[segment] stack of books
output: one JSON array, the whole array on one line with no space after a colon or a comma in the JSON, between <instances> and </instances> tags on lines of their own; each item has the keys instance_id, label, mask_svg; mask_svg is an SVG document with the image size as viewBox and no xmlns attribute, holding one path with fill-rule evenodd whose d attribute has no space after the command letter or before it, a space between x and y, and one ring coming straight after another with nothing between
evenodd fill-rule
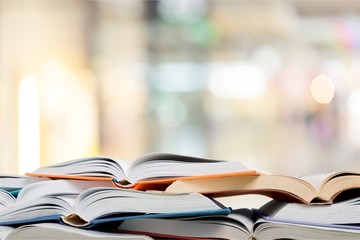
<instances>
[{"instance_id":1,"label":"stack of books","mask_svg":"<svg viewBox=\"0 0 360 240\"><path fill-rule=\"evenodd\" d=\"M249 169L240 162L199 158L168 153L152 153L140 157L129 165L124 161L101 156L77 159L42 167L23 176L15 175L0 175L0 239L164 239L329 239L360 239L360 171L343 171L295 177L269 174ZM219 199L228 196L237 196L241 198L244 194L266 195L270 200L258 208L235 208L220 203Z\"/></svg>"}]
</instances>

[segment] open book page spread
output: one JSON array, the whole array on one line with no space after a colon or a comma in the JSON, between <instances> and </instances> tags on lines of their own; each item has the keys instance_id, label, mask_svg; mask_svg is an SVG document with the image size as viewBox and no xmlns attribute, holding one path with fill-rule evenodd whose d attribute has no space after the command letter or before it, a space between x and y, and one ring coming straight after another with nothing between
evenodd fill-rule
<instances>
[{"instance_id":1,"label":"open book page spread","mask_svg":"<svg viewBox=\"0 0 360 240\"><path fill-rule=\"evenodd\" d=\"M88 157L66 161L64 162L46 166L41 167L32 172L31 172L26 175L53 176L60 176L64 177L69 176L91 176L100 178L110 179L115 178L122 179L126 178L125 170L128 168L128 163L125 161L102 156L96 156L92 157Z\"/></svg>"},{"instance_id":2,"label":"open book page spread","mask_svg":"<svg viewBox=\"0 0 360 240\"><path fill-rule=\"evenodd\" d=\"M325 183L326 185L327 181L338 174L337 172L330 172L328 173L310 174L301 176L300 178L306 181L312 185L319 193Z\"/></svg>"},{"instance_id":3,"label":"open book page spread","mask_svg":"<svg viewBox=\"0 0 360 240\"><path fill-rule=\"evenodd\" d=\"M49 180L49 179L41 177L31 177L15 174L0 174L0 189L3 189L9 191L20 189L29 184L37 182Z\"/></svg>"},{"instance_id":4,"label":"open book page spread","mask_svg":"<svg viewBox=\"0 0 360 240\"><path fill-rule=\"evenodd\" d=\"M48 217L53 220L60 219L61 216L76 215L83 220L84 224L89 223L94 219L123 216L155 213L160 214L188 214L193 215L197 213L202 214L218 210L223 213L231 211L219 203L198 193L170 194L165 194L158 192L148 192L110 187L91 187L95 183L91 181L87 182L73 180L65 184L68 180L52 180L50 185L53 188L48 188L44 182L36 183L25 188L19 193L20 199L16 199L12 195L1 189L0 201L2 210L0 210L0 224L10 224L27 220ZM71 183L71 187L63 188ZM33 195L30 191L34 191ZM32 186L38 186L38 188Z\"/></svg>"},{"instance_id":5,"label":"open book page spread","mask_svg":"<svg viewBox=\"0 0 360 240\"><path fill-rule=\"evenodd\" d=\"M104 181L96 181L74 180L64 180L60 179L55 181L53 180L44 181L31 184L28 185L22 189L20 191L17 197L17 203L19 203L32 200L37 199L43 196L77 196L82 192L90 188L101 187L111 187L112 185L111 183Z\"/></svg>"},{"instance_id":6,"label":"open book page spread","mask_svg":"<svg viewBox=\"0 0 360 240\"><path fill-rule=\"evenodd\" d=\"M114 179L116 184L121 187L126 185L135 186L138 181L145 180L170 179L179 177L200 176L210 176L216 174L230 174L246 172L250 170L239 161L233 161L217 160L181 155L166 153L153 153L142 156L131 163L130 166L124 160L117 160L101 156L84 158L72 160L52 165L41 167L32 172L27 173L28 176L42 176L54 178L67 178L101 180L105 180Z\"/></svg>"},{"instance_id":7,"label":"open book page spread","mask_svg":"<svg viewBox=\"0 0 360 240\"><path fill-rule=\"evenodd\" d=\"M18 193L16 197L14 196L8 191L0 189L0 210L8 208L13 205L18 204L16 205L29 201L36 200L43 197L50 196L55 196L59 197L63 196L68 197L75 197L82 192L90 188L103 186L104 187L112 187L111 183L103 181L94 181L72 180L55 180L57 181L47 179L47 180L32 183L22 188Z\"/></svg>"},{"instance_id":8,"label":"open book page spread","mask_svg":"<svg viewBox=\"0 0 360 240\"><path fill-rule=\"evenodd\" d=\"M329 239L336 240L341 239L352 240L357 239L360 233L360 229L335 227L304 224L289 222L274 221L257 215L255 211L248 209L235 209L232 213L226 215L212 216L203 216L187 218L169 219L132 219L123 221L117 228L118 232L133 233L143 233L151 236L162 237L166 239L171 239L175 236L179 239L224 239L228 240L239 239L264 239L268 240L281 239L301 239L305 240L310 239Z\"/></svg>"},{"instance_id":9,"label":"open book page spread","mask_svg":"<svg viewBox=\"0 0 360 240\"><path fill-rule=\"evenodd\" d=\"M236 209L232 213L225 215L215 215L192 217L173 219L132 219L123 221L117 228L120 232L125 232L136 233L140 229L145 233L151 236L161 236L165 237L174 236L184 237L214 239L248 239L252 234L254 224L253 213L250 209Z\"/></svg>"},{"instance_id":10,"label":"open book page spread","mask_svg":"<svg viewBox=\"0 0 360 240\"><path fill-rule=\"evenodd\" d=\"M356 191L356 189L360 189L360 171L340 171L336 172L325 173L306 175L300 178L312 184L316 188L318 192L317 197L314 202L318 201L322 201L330 203L331 202L340 200L340 202L342 198L349 198L357 196L360 196Z\"/></svg>"},{"instance_id":11,"label":"open book page spread","mask_svg":"<svg viewBox=\"0 0 360 240\"><path fill-rule=\"evenodd\" d=\"M333 226L317 224L298 223L282 221L275 221L271 219L260 219L256 220L254 234L254 239L266 240L281 239L293 239L310 240L308 239L317 240L321 240L325 239L330 240L354 240L359 238L360 230L355 228L343 226Z\"/></svg>"},{"instance_id":12,"label":"open book page spread","mask_svg":"<svg viewBox=\"0 0 360 240\"><path fill-rule=\"evenodd\" d=\"M144 213L167 213L186 212L208 210L216 210L224 207L208 198L198 193L180 194L165 194L153 192L146 192L126 189L108 188L94 188L86 191L79 195L75 204L75 208L82 218L89 221L96 218L116 213L120 214L125 212Z\"/></svg>"},{"instance_id":13,"label":"open book page spread","mask_svg":"<svg viewBox=\"0 0 360 240\"><path fill-rule=\"evenodd\" d=\"M275 201L270 202L261 209L264 212L272 219L286 221L291 222L295 222L313 224L348 224L346 225L359 224L360 222L360 198L356 198L341 202L324 205L325 204L315 205L310 205L294 203L286 203Z\"/></svg>"}]
</instances>

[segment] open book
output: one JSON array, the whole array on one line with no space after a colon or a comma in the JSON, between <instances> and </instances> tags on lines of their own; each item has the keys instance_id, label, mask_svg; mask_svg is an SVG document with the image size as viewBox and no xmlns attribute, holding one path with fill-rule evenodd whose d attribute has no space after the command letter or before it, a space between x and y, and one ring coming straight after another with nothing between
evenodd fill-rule
<instances>
[{"instance_id":1,"label":"open book","mask_svg":"<svg viewBox=\"0 0 360 240\"><path fill-rule=\"evenodd\" d=\"M75 197L84 191L90 188L99 187L110 187L113 185L111 183L104 181L97 181L75 180L48 180L46 181L35 182L25 186L19 190L16 197L10 192L6 190L0 189L0 215L2 210L9 208L17 204L22 204L29 201L38 199L46 196L69 197Z\"/></svg>"},{"instance_id":2,"label":"open book","mask_svg":"<svg viewBox=\"0 0 360 240\"><path fill-rule=\"evenodd\" d=\"M122 187L132 188L140 190L162 190L172 182L181 177L193 177L198 176L205 177L209 176L240 175L258 174L253 170L249 170L240 161L232 161L216 160L166 153L153 153L144 155L133 162L129 165L125 161L113 159L106 157L91 157L72 160L48 166L41 167L32 172L25 174L31 176L43 176L53 178L67 178L105 180L114 180L115 186Z\"/></svg>"},{"instance_id":3,"label":"open book","mask_svg":"<svg viewBox=\"0 0 360 240\"><path fill-rule=\"evenodd\" d=\"M66 239L73 240L90 240L88 239L97 240L150 240L153 238L146 236L142 235L126 234L122 234L81 229L59 224L53 223L41 223L37 224L33 224L25 225L16 228L5 226L0 226L0 240L22 240L26 239L47 240L62 240Z\"/></svg>"},{"instance_id":4,"label":"open book","mask_svg":"<svg viewBox=\"0 0 360 240\"><path fill-rule=\"evenodd\" d=\"M226 208L217 202L209 198L197 193L181 194L165 194L158 192L148 192L110 187L94 187L86 190L77 195L71 194L65 194L61 195L55 194L47 194L37 198L23 199L17 200L12 204L0 210L0 225L16 225L28 223L49 222L60 222L79 227L90 228L102 224L115 222L125 219L143 217L163 217L192 216L210 214L220 214L229 213L232 209ZM7 196L11 198L12 194ZM4 194L8 193L4 190Z\"/></svg>"},{"instance_id":5,"label":"open book","mask_svg":"<svg viewBox=\"0 0 360 240\"><path fill-rule=\"evenodd\" d=\"M15 174L0 174L0 189L2 189L10 192L19 190L25 186L32 183L49 180L48 178L38 177L32 177Z\"/></svg>"},{"instance_id":6,"label":"open book","mask_svg":"<svg viewBox=\"0 0 360 240\"><path fill-rule=\"evenodd\" d=\"M241 176L217 177L205 179L179 179L166 188L166 192L172 193L187 192L198 192L213 197L227 196L243 194L262 194L278 200L300 202L309 204L312 203L318 203L328 204L334 202L339 195L344 196L350 191L354 189L360 188L360 172L343 171L339 172L327 173L309 175L298 178L281 175L273 175ZM360 195L359 191L354 193Z\"/></svg>"},{"instance_id":7,"label":"open book","mask_svg":"<svg viewBox=\"0 0 360 240\"><path fill-rule=\"evenodd\" d=\"M255 211L247 209L237 209L228 215L208 216L203 216L190 218L174 219L137 219L125 220L117 227L117 231L122 233L143 234L164 239L180 239L184 240L197 239L220 239L224 240L243 239L272 240L275 239L320 240L325 239L340 240L351 240L359 238L360 231L359 227L351 227L347 228L339 226L321 226L295 223L285 222L279 222L263 219Z\"/></svg>"},{"instance_id":8,"label":"open book","mask_svg":"<svg viewBox=\"0 0 360 240\"><path fill-rule=\"evenodd\" d=\"M328 205L310 205L295 203L288 203L275 200L270 201L262 206L258 211L262 216L264 218L273 221L288 223L306 224L310 225L327 226L351 226L360 229L360 197L353 198Z\"/></svg>"}]
</instances>

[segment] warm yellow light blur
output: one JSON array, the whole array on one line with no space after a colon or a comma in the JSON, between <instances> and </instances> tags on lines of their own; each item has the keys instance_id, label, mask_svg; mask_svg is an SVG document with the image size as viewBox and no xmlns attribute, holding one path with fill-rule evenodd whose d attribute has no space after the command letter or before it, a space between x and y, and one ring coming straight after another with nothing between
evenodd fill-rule
<instances>
[{"instance_id":1,"label":"warm yellow light blur","mask_svg":"<svg viewBox=\"0 0 360 240\"><path fill-rule=\"evenodd\" d=\"M19 173L24 173L31 170L39 167L40 161L40 122L39 117L40 113L39 106L39 92L38 79L32 75L26 74L21 80L19 84L18 93L18 119L19 147Z\"/></svg>"},{"instance_id":2,"label":"warm yellow light blur","mask_svg":"<svg viewBox=\"0 0 360 240\"><path fill-rule=\"evenodd\" d=\"M332 80L327 76L323 74L317 76L312 80L311 85L311 92L313 99L319 103L326 104L330 102L333 98L335 93L335 88Z\"/></svg>"},{"instance_id":3,"label":"warm yellow light blur","mask_svg":"<svg viewBox=\"0 0 360 240\"><path fill-rule=\"evenodd\" d=\"M94 90L94 80L91 71L84 69L76 69L70 68L66 61L56 56L47 59L40 68L41 98L46 100L41 103L41 115L44 123L51 125L51 129L47 129L41 136L47 141L43 141L41 147L42 160L41 164L48 164L60 162L64 159L78 158L79 156L98 155L97 102L93 94ZM54 155L48 158L47 154ZM66 147L67 151L63 151Z\"/></svg>"}]
</instances>

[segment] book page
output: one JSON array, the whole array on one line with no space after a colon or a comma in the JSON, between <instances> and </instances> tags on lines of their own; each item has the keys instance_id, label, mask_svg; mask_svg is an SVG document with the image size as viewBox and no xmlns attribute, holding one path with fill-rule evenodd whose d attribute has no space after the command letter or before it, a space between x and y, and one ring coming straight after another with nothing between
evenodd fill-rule
<instances>
[{"instance_id":1,"label":"book page","mask_svg":"<svg viewBox=\"0 0 360 240\"><path fill-rule=\"evenodd\" d=\"M233 161L213 160L193 157L169 154L153 154L148 156L150 158L141 158L132 165L129 169L127 177L130 182L134 183L140 180L155 178L169 178L189 176L193 176L217 174L227 173L242 172L250 170L239 161ZM154 158L159 156L159 159Z\"/></svg>"},{"instance_id":2,"label":"book page","mask_svg":"<svg viewBox=\"0 0 360 240\"><path fill-rule=\"evenodd\" d=\"M70 195L77 196L82 192L90 188L97 187L111 187L112 183L108 181L96 181L74 180L63 180L50 180L46 181L38 182L25 186L19 193L17 199L17 203L34 200L35 199L46 196L72 196Z\"/></svg>"},{"instance_id":3,"label":"book page","mask_svg":"<svg viewBox=\"0 0 360 240\"><path fill-rule=\"evenodd\" d=\"M223 209L224 207L219 205L217 202L200 194L196 193L172 194L165 194L157 192L147 192L124 189L116 188L93 188L85 191L79 195L75 204L75 209L76 213L79 213L84 220L89 222L94 219L112 214L119 215L125 213L172 213L202 211L207 211Z\"/></svg>"},{"instance_id":4,"label":"book page","mask_svg":"<svg viewBox=\"0 0 360 240\"><path fill-rule=\"evenodd\" d=\"M278 220L291 223L292 222L312 224L358 224L360 221L360 216L358 213L360 210L360 205L358 205L358 201L349 201L345 202L336 203L329 205L311 205L291 203L282 203L278 202L278 206L274 205L279 210L275 211L268 211L269 215L269 219Z\"/></svg>"},{"instance_id":5,"label":"book page","mask_svg":"<svg viewBox=\"0 0 360 240\"><path fill-rule=\"evenodd\" d=\"M185 220L177 219L139 219L125 220L117 229L121 232L130 232L134 233L141 232L151 235L164 237L166 239L171 238L171 236L175 236L179 239L197 239L201 238L210 239L248 239L250 235L247 231L247 229L242 229L242 225L231 224L231 222L223 222L219 219L210 220L212 219L202 219L189 219Z\"/></svg>"},{"instance_id":6,"label":"book page","mask_svg":"<svg viewBox=\"0 0 360 240\"><path fill-rule=\"evenodd\" d=\"M11 206L11 205L15 204L16 200L14 196L10 193L7 191L0 189L0 211L4 210Z\"/></svg>"},{"instance_id":7,"label":"book page","mask_svg":"<svg viewBox=\"0 0 360 240\"><path fill-rule=\"evenodd\" d=\"M265 219L259 219L256 225L255 236L259 239L273 239L281 237L281 239L291 239L306 240L310 239L315 240L321 240L325 239L330 240L350 240L359 239L360 229L355 226L337 226L325 224L312 224L310 225L302 223L291 223L287 221L280 221Z\"/></svg>"},{"instance_id":8,"label":"book page","mask_svg":"<svg viewBox=\"0 0 360 240\"><path fill-rule=\"evenodd\" d=\"M7 226L0 226L0 238L1 240L6 239L6 238L11 232L15 230L15 228Z\"/></svg>"},{"instance_id":9,"label":"book page","mask_svg":"<svg viewBox=\"0 0 360 240\"><path fill-rule=\"evenodd\" d=\"M138 240L144 240L152 238L141 235L136 235L124 234L105 232L100 232L91 230L87 230L71 227L64 225L52 223L38 223L40 224L25 225L11 232L6 239L11 240L35 239L40 240L46 240L50 239L54 240L71 239L95 239L115 239Z\"/></svg>"},{"instance_id":10,"label":"book page","mask_svg":"<svg viewBox=\"0 0 360 240\"><path fill-rule=\"evenodd\" d=\"M300 177L299 178L304 180L313 186L318 192L319 194L320 190L327 181L330 178L337 173L331 172L327 173L322 173L314 174L304 175Z\"/></svg>"},{"instance_id":11,"label":"book page","mask_svg":"<svg viewBox=\"0 0 360 240\"><path fill-rule=\"evenodd\" d=\"M39 177L30 177L21 175L1 174L0 175L0 189L5 189L3 190L11 191L20 189L29 184L37 182L49 180L50 179Z\"/></svg>"},{"instance_id":12,"label":"book page","mask_svg":"<svg viewBox=\"0 0 360 240\"><path fill-rule=\"evenodd\" d=\"M68 201L69 200L64 198L53 196L46 196L30 201L26 201L20 204L16 204L6 209L1 211L0 220L1 223L10 222L13 224L16 224L35 221L33 220L39 218L44 218L54 220L54 218L58 219L58 216L70 214L73 210L72 203Z\"/></svg>"},{"instance_id":13,"label":"book page","mask_svg":"<svg viewBox=\"0 0 360 240\"><path fill-rule=\"evenodd\" d=\"M125 179L125 172L124 168L126 169L128 164L125 161L102 156L95 156L93 157L87 157L63 162L51 165L41 167L32 172L26 173L27 176L43 176L53 178L70 178L75 179L102 180L108 180L113 178L120 179Z\"/></svg>"}]
</instances>

